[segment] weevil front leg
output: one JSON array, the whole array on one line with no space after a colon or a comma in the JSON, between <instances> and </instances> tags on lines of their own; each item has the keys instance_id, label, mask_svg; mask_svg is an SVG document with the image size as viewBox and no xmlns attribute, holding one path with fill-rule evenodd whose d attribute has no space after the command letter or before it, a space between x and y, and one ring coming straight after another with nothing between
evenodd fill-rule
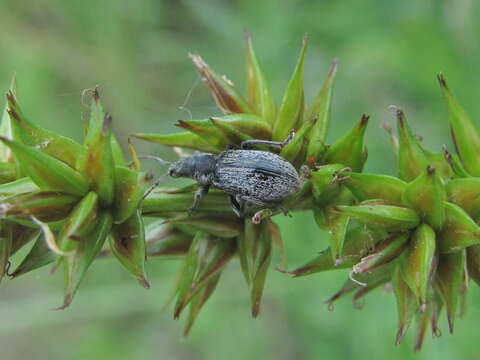
<instances>
[{"instance_id":1,"label":"weevil front leg","mask_svg":"<svg viewBox=\"0 0 480 360\"><path fill-rule=\"evenodd\" d=\"M273 141L265 140L248 140L241 142L240 147L242 149L248 149L254 146L259 145L269 146L280 150L292 140L296 132L292 131L286 139L282 142Z\"/></svg>"},{"instance_id":2,"label":"weevil front leg","mask_svg":"<svg viewBox=\"0 0 480 360\"><path fill-rule=\"evenodd\" d=\"M245 206L246 202L238 196L230 195L230 201L232 209L237 216L242 219L244 216Z\"/></svg>"},{"instance_id":3,"label":"weevil front leg","mask_svg":"<svg viewBox=\"0 0 480 360\"><path fill-rule=\"evenodd\" d=\"M205 185L195 192L194 196L194 200L192 205L188 210L189 216L198 206L201 198L207 195L210 187L210 185Z\"/></svg>"}]
</instances>

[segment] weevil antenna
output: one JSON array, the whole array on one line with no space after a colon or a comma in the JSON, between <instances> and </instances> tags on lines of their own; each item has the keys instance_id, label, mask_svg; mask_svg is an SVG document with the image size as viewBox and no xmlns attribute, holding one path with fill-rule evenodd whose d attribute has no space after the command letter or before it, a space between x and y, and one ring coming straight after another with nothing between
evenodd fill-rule
<instances>
[{"instance_id":1,"label":"weevil antenna","mask_svg":"<svg viewBox=\"0 0 480 360\"><path fill-rule=\"evenodd\" d=\"M168 165L172 164L172 162L166 161L162 159L159 157L151 155L141 155L137 157L140 159L149 159L154 160L158 162L163 165Z\"/></svg>"},{"instance_id":2,"label":"weevil antenna","mask_svg":"<svg viewBox=\"0 0 480 360\"><path fill-rule=\"evenodd\" d=\"M151 193L163 180L167 175L168 174L163 174L155 180L155 181L152 185L144 194L142 198L143 201L147 196L151 194Z\"/></svg>"}]
</instances>

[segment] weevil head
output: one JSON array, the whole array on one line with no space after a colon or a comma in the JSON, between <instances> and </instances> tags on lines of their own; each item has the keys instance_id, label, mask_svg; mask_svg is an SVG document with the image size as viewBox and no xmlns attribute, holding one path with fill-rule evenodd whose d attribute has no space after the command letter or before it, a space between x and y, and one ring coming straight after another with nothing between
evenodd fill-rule
<instances>
[{"instance_id":1,"label":"weevil head","mask_svg":"<svg viewBox=\"0 0 480 360\"><path fill-rule=\"evenodd\" d=\"M215 168L216 161L214 156L210 154L203 154L182 159L174 163L169 167L168 172L169 176L176 178L185 177L194 179L203 184L209 183L213 175Z\"/></svg>"},{"instance_id":2,"label":"weevil head","mask_svg":"<svg viewBox=\"0 0 480 360\"><path fill-rule=\"evenodd\" d=\"M168 171L168 175L175 178L184 177L193 177L194 170L194 166L193 157L188 157L175 162L169 167Z\"/></svg>"}]
</instances>

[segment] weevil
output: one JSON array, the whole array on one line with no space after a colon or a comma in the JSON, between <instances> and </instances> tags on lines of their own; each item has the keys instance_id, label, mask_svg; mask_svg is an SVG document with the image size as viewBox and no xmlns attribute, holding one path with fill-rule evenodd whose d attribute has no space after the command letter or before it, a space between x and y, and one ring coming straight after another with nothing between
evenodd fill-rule
<instances>
[{"instance_id":1,"label":"weevil","mask_svg":"<svg viewBox=\"0 0 480 360\"><path fill-rule=\"evenodd\" d=\"M279 142L264 140L247 140L242 142L238 148L230 147L225 151L217 155L211 154L200 154L185 158L171 164L168 170L168 175L175 178L184 177L195 179L202 187L195 193L193 203L189 210L191 213L198 205L201 198L208 194L209 189L213 187L226 192L229 196L232 209L238 217L243 218L247 205L256 205L266 208L278 208L286 214L287 212L282 206L282 202L288 197L297 192L300 186L300 177L294 166L280 156L271 152L251 149L258 145L260 145L281 149L291 140L293 133L285 141Z\"/></svg>"}]
</instances>

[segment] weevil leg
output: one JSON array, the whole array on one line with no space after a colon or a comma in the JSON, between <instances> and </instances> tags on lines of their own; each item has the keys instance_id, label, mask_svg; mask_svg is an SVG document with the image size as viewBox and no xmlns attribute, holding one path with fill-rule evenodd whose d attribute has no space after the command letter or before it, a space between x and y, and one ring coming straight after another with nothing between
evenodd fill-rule
<instances>
[{"instance_id":1,"label":"weevil leg","mask_svg":"<svg viewBox=\"0 0 480 360\"><path fill-rule=\"evenodd\" d=\"M243 149L248 149L254 146L259 145L263 145L272 147L277 149L281 149L290 142L293 138L295 134L293 130L286 139L282 142L273 141L265 140L246 140L242 142L241 141L240 148Z\"/></svg>"},{"instance_id":2,"label":"weevil leg","mask_svg":"<svg viewBox=\"0 0 480 360\"><path fill-rule=\"evenodd\" d=\"M230 201L232 209L236 215L240 218L243 218L244 216L245 205L245 201L240 198L241 197L230 195Z\"/></svg>"},{"instance_id":3,"label":"weevil leg","mask_svg":"<svg viewBox=\"0 0 480 360\"><path fill-rule=\"evenodd\" d=\"M192 205L188 210L189 216L198 206L201 198L207 195L210 187L210 185L205 185L194 193L194 200Z\"/></svg>"},{"instance_id":4,"label":"weevil leg","mask_svg":"<svg viewBox=\"0 0 480 360\"><path fill-rule=\"evenodd\" d=\"M282 206L278 206L278 209L286 216L292 217L291 213L286 208Z\"/></svg>"}]
</instances>

